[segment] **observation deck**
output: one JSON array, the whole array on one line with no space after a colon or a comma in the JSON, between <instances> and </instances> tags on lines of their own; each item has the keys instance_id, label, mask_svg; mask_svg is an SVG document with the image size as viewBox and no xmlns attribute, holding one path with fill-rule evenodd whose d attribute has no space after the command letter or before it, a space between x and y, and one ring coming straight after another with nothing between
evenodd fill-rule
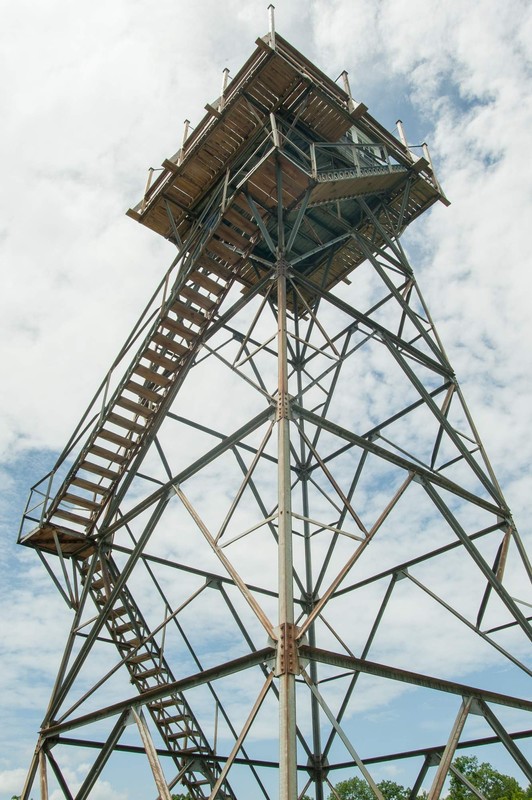
<instances>
[{"instance_id":1,"label":"observation deck","mask_svg":"<svg viewBox=\"0 0 532 800\"><path fill-rule=\"evenodd\" d=\"M153 169L143 198L128 215L175 244L179 255L121 356L113 366L53 470L33 488L24 518L19 541L44 552L82 559L93 553L99 524L111 521L119 502L119 488L135 460L142 457L202 345L218 329L221 306L234 285L239 284L243 293L269 291L267 278L279 256L285 258L293 271L306 279L299 294L309 307L318 291L327 291L347 277L358 265L399 236L408 224L437 201L448 203L435 176L426 145L420 158L374 119L363 104L357 102L280 36L257 39L257 48L195 128L172 158L166 159L156 180L152 182Z\"/></svg>"},{"instance_id":2,"label":"observation deck","mask_svg":"<svg viewBox=\"0 0 532 800\"><path fill-rule=\"evenodd\" d=\"M290 252L286 255L293 267L327 290L343 279L367 257L349 235L354 229L377 246L382 246L382 235L368 223L362 204L381 209L378 219L390 235L399 236L409 223L438 200L448 204L433 171L426 145L419 157L368 114L365 104L355 103L347 93L277 34L272 48L269 35L256 41L257 48L217 101L206 105L207 113L189 137L187 125L183 145L173 157L165 160L156 181L148 183L144 198L127 214L180 247L201 215L207 197L219 192L222 212L209 222L213 245L205 260L206 267L229 253L238 282L251 287L260 277L255 266L259 260L269 258L268 238L274 245L278 203L282 205ZM315 241L301 229L291 238L301 213L311 213ZM327 244L322 251L315 249L317 240ZM278 167L282 173L281 186L278 180ZM335 252L331 261L331 241Z\"/></svg>"}]
</instances>

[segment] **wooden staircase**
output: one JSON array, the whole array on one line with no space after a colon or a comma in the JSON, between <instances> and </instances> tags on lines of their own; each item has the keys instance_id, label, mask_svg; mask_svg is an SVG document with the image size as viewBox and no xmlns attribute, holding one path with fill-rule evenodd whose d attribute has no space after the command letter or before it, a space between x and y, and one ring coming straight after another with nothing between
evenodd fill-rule
<instances>
[{"instance_id":1,"label":"wooden staircase","mask_svg":"<svg viewBox=\"0 0 532 800\"><path fill-rule=\"evenodd\" d=\"M83 557L91 552L86 543L113 496L121 479L135 456L141 451L157 421L169 394L193 361L220 306L237 277L244 261L244 254L252 245L252 238L257 229L242 213L242 208L235 202L217 221L199 248L186 279L181 279L162 308L150 332L111 399L103 410L60 487L42 515L40 526L22 540L26 544L56 553L53 535L60 537L63 555Z\"/></svg>"},{"instance_id":2,"label":"wooden staircase","mask_svg":"<svg viewBox=\"0 0 532 800\"><path fill-rule=\"evenodd\" d=\"M208 798L220 774L220 766L207 740L183 695L179 693L173 693L162 699L147 704L147 708L162 739L182 776L180 782L187 790L192 800L204 800ZM140 693L172 683L175 679L161 649L151 634L148 626L128 589L123 587L114 606L107 614L105 625L109 636L115 644L128 670L131 682ZM84 560L81 564L82 583L90 579L89 593L97 607L103 607L107 602L119 575L119 569L109 553ZM225 781L216 795L221 800L232 800L235 796ZM95 568L91 571L92 558L98 558Z\"/></svg>"}]
</instances>

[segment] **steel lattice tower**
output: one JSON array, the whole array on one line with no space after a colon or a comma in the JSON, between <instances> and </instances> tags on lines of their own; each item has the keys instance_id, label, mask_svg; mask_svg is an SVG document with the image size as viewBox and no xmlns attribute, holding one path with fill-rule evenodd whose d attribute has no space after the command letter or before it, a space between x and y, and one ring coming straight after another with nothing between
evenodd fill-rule
<instances>
[{"instance_id":1,"label":"steel lattice tower","mask_svg":"<svg viewBox=\"0 0 532 800\"><path fill-rule=\"evenodd\" d=\"M421 156L409 150L400 124L398 140L351 97L346 73L342 90L276 33L272 27L237 75L230 81L192 134L186 127L181 149L147 187L143 200L129 215L175 244L176 256L51 473L32 489L19 540L36 550L73 613L72 626L22 797L28 799L38 775L43 799L51 771L65 798L86 799L111 758L147 758L161 799L181 789L194 798L297 798L307 794L321 800L331 792L337 768L352 766L381 800L371 765L412 757L417 769L412 798L424 787L437 800L458 747L494 742L506 749L530 781L532 768L517 742L532 732L508 727L532 706L523 696L460 684L450 678L443 658L440 676L426 675L422 663L404 663L401 641L440 629L443 641L470 642L524 678L532 674L522 660L531 632L523 592L531 577L530 564L399 239L409 223L444 196L425 147ZM368 733L361 722L372 697L393 697L398 682L407 689L410 752L403 747L403 732ZM68 785L61 756L67 747L85 748L92 760L80 789ZM447 741L433 743L423 727L423 702L430 695L447 729ZM471 741L464 730L472 713L490 732Z\"/></svg>"}]
</instances>

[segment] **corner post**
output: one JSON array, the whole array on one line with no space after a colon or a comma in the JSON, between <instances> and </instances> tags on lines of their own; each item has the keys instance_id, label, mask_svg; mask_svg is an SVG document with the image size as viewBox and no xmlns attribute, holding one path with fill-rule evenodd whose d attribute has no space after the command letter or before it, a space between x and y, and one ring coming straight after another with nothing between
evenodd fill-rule
<instances>
[{"instance_id":1,"label":"corner post","mask_svg":"<svg viewBox=\"0 0 532 800\"><path fill-rule=\"evenodd\" d=\"M269 18L269 26L270 44L271 48L275 50L276 46L275 33L275 20L274 15L275 7L272 3L268 6Z\"/></svg>"},{"instance_id":2,"label":"corner post","mask_svg":"<svg viewBox=\"0 0 532 800\"><path fill-rule=\"evenodd\" d=\"M279 618L276 673L279 678L279 756L280 800L297 800L296 737L296 714L295 677L298 670L297 648L295 644L291 499L290 446L290 401L288 390L287 312L286 272L289 264L281 257L277 261L278 373L277 419L278 433L278 550Z\"/></svg>"}]
</instances>

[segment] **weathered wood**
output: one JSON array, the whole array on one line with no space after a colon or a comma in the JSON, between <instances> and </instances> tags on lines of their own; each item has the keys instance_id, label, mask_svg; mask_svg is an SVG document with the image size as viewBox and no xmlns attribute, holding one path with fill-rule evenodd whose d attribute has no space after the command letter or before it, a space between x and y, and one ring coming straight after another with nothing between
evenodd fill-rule
<instances>
[{"instance_id":1,"label":"weathered wood","mask_svg":"<svg viewBox=\"0 0 532 800\"><path fill-rule=\"evenodd\" d=\"M206 296L188 286L184 286L180 291L180 296L187 298L189 300L196 305L208 311L214 306L215 302Z\"/></svg>"}]
</instances>

